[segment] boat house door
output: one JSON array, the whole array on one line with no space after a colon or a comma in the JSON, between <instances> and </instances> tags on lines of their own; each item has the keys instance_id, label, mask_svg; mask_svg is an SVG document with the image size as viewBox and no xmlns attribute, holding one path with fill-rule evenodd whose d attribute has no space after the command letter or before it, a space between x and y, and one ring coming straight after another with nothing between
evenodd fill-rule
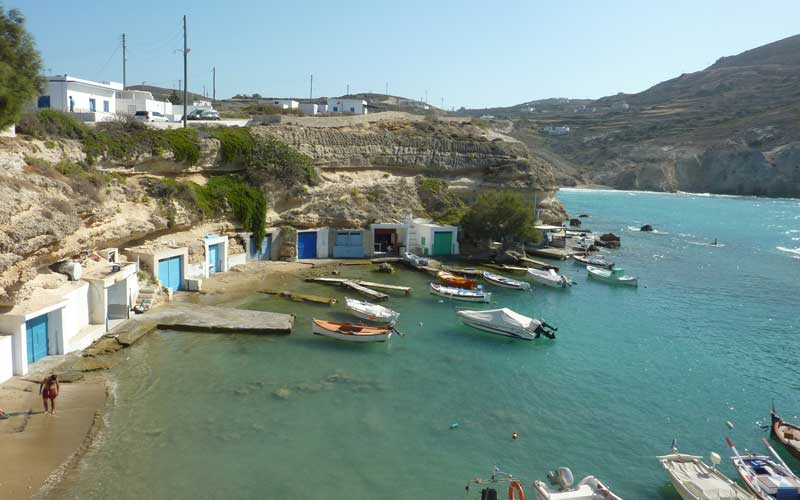
<instances>
[{"instance_id":1,"label":"boat house door","mask_svg":"<svg viewBox=\"0 0 800 500\"><path fill-rule=\"evenodd\" d=\"M181 255L169 258L159 260L158 267L158 278L162 285L175 291L181 290L182 278L182 265L183 261Z\"/></svg>"},{"instance_id":2,"label":"boat house door","mask_svg":"<svg viewBox=\"0 0 800 500\"><path fill-rule=\"evenodd\" d=\"M209 269L209 274L213 274L219 272L220 268L219 261L219 248L220 244L209 245L209 255L208 259Z\"/></svg>"},{"instance_id":3,"label":"boat house door","mask_svg":"<svg viewBox=\"0 0 800 500\"><path fill-rule=\"evenodd\" d=\"M433 256L452 255L452 241L453 233L449 231L441 231L439 232L434 232L433 251Z\"/></svg>"},{"instance_id":4,"label":"boat house door","mask_svg":"<svg viewBox=\"0 0 800 500\"><path fill-rule=\"evenodd\" d=\"M317 253L316 249L317 243L317 233L315 232L306 232L298 233L297 240L297 259L313 259L317 257Z\"/></svg>"},{"instance_id":5,"label":"boat house door","mask_svg":"<svg viewBox=\"0 0 800 500\"><path fill-rule=\"evenodd\" d=\"M28 363L32 363L48 355L48 339L47 335L48 327L48 316L45 314L26 321L27 353L27 359Z\"/></svg>"}]
</instances>

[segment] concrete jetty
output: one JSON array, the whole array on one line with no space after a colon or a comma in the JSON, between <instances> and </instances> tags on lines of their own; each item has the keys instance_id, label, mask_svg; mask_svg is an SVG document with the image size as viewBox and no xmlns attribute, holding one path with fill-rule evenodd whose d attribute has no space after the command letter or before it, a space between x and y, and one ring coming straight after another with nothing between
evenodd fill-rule
<instances>
[{"instance_id":1,"label":"concrete jetty","mask_svg":"<svg viewBox=\"0 0 800 500\"><path fill-rule=\"evenodd\" d=\"M295 316L286 314L183 303L171 303L135 317L110 332L117 335L117 341L124 346L133 344L141 337L156 328L171 329L197 332L220 333L273 334L291 334Z\"/></svg>"}]
</instances>

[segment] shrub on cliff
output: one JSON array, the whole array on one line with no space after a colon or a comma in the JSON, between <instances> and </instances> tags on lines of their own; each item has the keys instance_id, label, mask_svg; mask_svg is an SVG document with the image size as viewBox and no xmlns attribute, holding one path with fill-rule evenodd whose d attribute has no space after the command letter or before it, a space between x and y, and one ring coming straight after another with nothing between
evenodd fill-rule
<instances>
[{"instance_id":1,"label":"shrub on cliff","mask_svg":"<svg viewBox=\"0 0 800 500\"><path fill-rule=\"evenodd\" d=\"M513 242L522 242L529 241L534 238L534 231L535 215L533 203L520 193L508 191L493 191L481 193L475 202L468 210L461 222L461 227L467 239L477 241L489 239L502 242L505 248Z\"/></svg>"},{"instance_id":2,"label":"shrub on cliff","mask_svg":"<svg viewBox=\"0 0 800 500\"><path fill-rule=\"evenodd\" d=\"M5 11L0 5L0 128L5 128L18 120L24 107L41 92L43 81L41 77L41 58L35 47L33 39L25 27L25 18L18 9L12 9Z\"/></svg>"}]
</instances>

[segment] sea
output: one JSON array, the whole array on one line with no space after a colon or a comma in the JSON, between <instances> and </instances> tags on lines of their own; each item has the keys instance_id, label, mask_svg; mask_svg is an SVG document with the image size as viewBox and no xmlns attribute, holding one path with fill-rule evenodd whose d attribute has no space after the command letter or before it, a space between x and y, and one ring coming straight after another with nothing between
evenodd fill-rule
<instances>
[{"instance_id":1,"label":"sea","mask_svg":"<svg viewBox=\"0 0 800 500\"><path fill-rule=\"evenodd\" d=\"M293 313L297 323L291 336L273 337L159 331L127 350L109 375L112 389L101 434L53 497L72 499L421 499L481 498L477 487L465 491L469 479L489 478L496 468L521 480L529 499L535 497L531 484L559 466L569 467L577 479L594 474L624 499L679 499L655 457L669 453L674 439L681 452L706 456L713 450L723 455L722 472L735 476L724 439L729 436L739 448L763 452L771 404L789 421L800 421L800 319L800 200L702 195L563 189L558 196L572 216L582 215L583 228L620 235L622 247L602 254L639 279L639 288L615 287L587 279L587 271L569 261L561 263L562 271L577 283L572 289L493 290L493 304L479 305L446 301L428 293L429 276L402 268L392 275L377 274L368 266L342 266L340 275L411 286L414 292L408 297L394 293L385 305L400 311L399 331L388 343L355 345L311 335L311 318L346 319L341 289L296 281L292 290L339 298L335 306L296 303L261 293L227 304L238 308ZM460 308L508 307L558 326L557 338L528 342L495 336L462 325L455 314ZM800 463L779 450L798 474ZM651 223L654 233L636 230Z\"/></svg>"}]
</instances>

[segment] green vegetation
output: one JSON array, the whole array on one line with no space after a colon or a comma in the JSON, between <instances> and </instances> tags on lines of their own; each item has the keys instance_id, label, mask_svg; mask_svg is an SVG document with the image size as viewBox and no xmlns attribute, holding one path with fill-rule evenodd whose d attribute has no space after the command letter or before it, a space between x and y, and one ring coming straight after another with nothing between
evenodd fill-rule
<instances>
[{"instance_id":1,"label":"green vegetation","mask_svg":"<svg viewBox=\"0 0 800 500\"><path fill-rule=\"evenodd\" d=\"M41 76L41 58L35 47L33 39L25 27L25 19L19 10L13 9L6 12L0 5L0 77L0 128L4 128L18 121L24 106L28 105L41 91L43 84Z\"/></svg>"},{"instance_id":2,"label":"green vegetation","mask_svg":"<svg viewBox=\"0 0 800 500\"><path fill-rule=\"evenodd\" d=\"M132 119L101 123L92 128L76 120L64 112L48 109L24 114L17 125L17 132L41 139L58 138L73 139L81 142L89 164L95 164L102 156L121 161L133 159L144 154L161 155L165 151L171 151L177 161L194 164L200 160L200 142L199 135L195 129L170 129L166 130L152 129L137 121Z\"/></svg>"},{"instance_id":3,"label":"green vegetation","mask_svg":"<svg viewBox=\"0 0 800 500\"><path fill-rule=\"evenodd\" d=\"M28 171L47 177L61 180L69 184L75 194L79 194L96 202L103 202L104 190L116 183L124 183L124 179L116 175L98 170L89 164L64 161L54 164L41 159L28 157L26 161Z\"/></svg>"},{"instance_id":4,"label":"green vegetation","mask_svg":"<svg viewBox=\"0 0 800 500\"><path fill-rule=\"evenodd\" d=\"M533 204L520 193L508 191L488 191L479 195L476 201L469 209L462 220L461 225L466 237L475 241L489 239L502 242L505 248L513 242L522 242L529 241L535 237L534 233L535 215Z\"/></svg>"},{"instance_id":5,"label":"green vegetation","mask_svg":"<svg viewBox=\"0 0 800 500\"><path fill-rule=\"evenodd\" d=\"M161 179L150 186L149 191L153 197L163 200L174 200L178 201L204 218L210 218L219 217L229 212L240 222L245 229L252 232L259 246L265 236L267 202L264 193L260 190L251 186L242 178L236 175L226 175L211 178L205 187L192 182L178 181L171 179ZM174 214L170 212L166 215L174 218Z\"/></svg>"},{"instance_id":6,"label":"green vegetation","mask_svg":"<svg viewBox=\"0 0 800 500\"><path fill-rule=\"evenodd\" d=\"M244 127L227 127L223 128L215 128L209 132L220 141L220 150L223 162L229 165L248 166L252 161L254 147L255 143L248 129Z\"/></svg>"},{"instance_id":7,"label":"green vegetation","mask_svg":"<svg viewBox=\"0 0 800 500\"><path fill-rule=\"evenodd\" d=\"M459 225L466 212L466 207L462 199L456 194L450 191L448 187L448 183L444 180L435 178L424 178L419 181L418 190L422 201L434 222L445 225Z\"/></svg>"}]
</instances>

